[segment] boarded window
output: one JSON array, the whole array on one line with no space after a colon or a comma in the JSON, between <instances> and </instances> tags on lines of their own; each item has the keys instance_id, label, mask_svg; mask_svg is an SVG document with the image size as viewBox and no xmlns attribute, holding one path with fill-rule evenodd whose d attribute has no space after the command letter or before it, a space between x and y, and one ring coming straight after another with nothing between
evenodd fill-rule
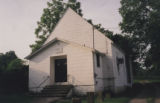
<instances>
[{"instance_id":1,"label":"boarded window","mask_svg":"<svg viewBox=\"0 0 160 103\"><path fill-rule=\"evenodd\" d=\"M97 67L100 67L100 56L101 55L97 54L96 55Z\"/></svg>"}]
</instances>

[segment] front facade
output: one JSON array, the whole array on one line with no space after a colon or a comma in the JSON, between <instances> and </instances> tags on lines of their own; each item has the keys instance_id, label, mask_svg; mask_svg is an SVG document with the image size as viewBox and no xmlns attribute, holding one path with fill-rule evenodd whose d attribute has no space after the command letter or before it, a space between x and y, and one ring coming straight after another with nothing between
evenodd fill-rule
<instances>
[{"instance_id":1,"label":"front facade","mask_svg":"<svg viewBox=\"0 0 160 103\"><path fill-rule=\"evenodd\" d=\"M110 89L114 91L114 92L118 92L122 90L127 86L132 85L127 82L127 74L125 62L125 56L123 52L115 46L113 42L102 34L102 33L97 30L90 24L77 14L73 10L69 8L59 22L55 28L42 47L37 51L26 58L29 59L29 89L32 91L40 91L44 86L49 85L68 85L70 84L74 86L74 91L78 93L83 94L87 92L94 92L106 90Z\"/></svg>"}]
</instances>

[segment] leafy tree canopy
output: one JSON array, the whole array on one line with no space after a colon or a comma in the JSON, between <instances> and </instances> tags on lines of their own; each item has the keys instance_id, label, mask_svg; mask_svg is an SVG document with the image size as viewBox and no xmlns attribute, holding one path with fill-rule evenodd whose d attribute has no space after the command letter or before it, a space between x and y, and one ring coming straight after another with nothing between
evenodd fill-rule
<instances>
[{"instance_id":1,"label":"leafy tree canopy","mask_svg":"<svg viewBox=\"0 0 160 103\"><path fill-rule=\"evenodd\" d=\"M10 62L9 63L7 66L6 70L9 71L15 70L19 70L23 68L24 67L23 63L25 62L20 59L15 59Z\"/></svg>"},{"instance_id":2,"label":"leafy tree canopy","mask_svg":"<svg viewBox=\"0 0 160 103\"><path fill-rule=\"evenodd\" d=\"M25 65L23 64L24 62L17 57L14 51L10 51L8 52L4 53L6 54L0 53L0 72L9 71L18 69L22 69L20 68Z\"/></svg>"},{"instance_id":3,"label":"leafy tree canopy","mask_svg":"<svg viewBox=\"0 0 160 103\"><path fill-rule=\"evenodd\" d=\"M17 59L17 57L14 51L10 51L8 52L4 53L6 54L0 53L0 71L5 70L7 67L8 63L15 59Z\"/></svg>"},{"instance_id":4,"label":"leafy tree canopy","mask_svg":"<svg viewBox=\"0 0 160 103\"><path fill-rule=\"evenodd\" d=\"M122 17L123 20L122 21L120 24L120 26L123 32L130 35L131 37L135 39L134 42L136 42L139 47L140 55L140 59L142 56L142 60L145 62L145 66L148 68L160 68L160 41L159 43L160 37L160 15L160 1L158 0L121 0L121 4L120 13Z\"/></svg>"}]
</instances>

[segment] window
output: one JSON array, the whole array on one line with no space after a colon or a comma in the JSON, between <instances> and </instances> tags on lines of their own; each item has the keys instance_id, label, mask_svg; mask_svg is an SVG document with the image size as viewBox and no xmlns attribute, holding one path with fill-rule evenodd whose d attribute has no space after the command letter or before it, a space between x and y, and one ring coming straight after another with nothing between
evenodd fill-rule
<instances>
[{"instance_id":1,"label":"window","mask_svg":"<svg viewBox=\"0 0 160 103\"><path fill-rule=\"evenodd\" d=\"M120 64L123 64L124 63L124 59L122 58L120 58L116 57L117 68L119 73L120 73Z\"/></svg>"},{"instance_id":2,"label":"window","mask_svg":"<svg viewBox=\"0 0 160 103\"><path fill-rule=\"evenodd\" d=\"M119 63L119 59L120 58L116 57L116 61L117 65L118 73L120 73L119 68L120 70L119 66L120 64Z\"/></svg>"},{"instance_id":3,"label":"window","mask_svg":"<svg viewBox=\"0 0 160 103\"><path fill-rule=\"evenodd\" d=\"M100 55L98 54L96 54L96 57L97 67L100 67Z\"/></svg>"}]
</instances>

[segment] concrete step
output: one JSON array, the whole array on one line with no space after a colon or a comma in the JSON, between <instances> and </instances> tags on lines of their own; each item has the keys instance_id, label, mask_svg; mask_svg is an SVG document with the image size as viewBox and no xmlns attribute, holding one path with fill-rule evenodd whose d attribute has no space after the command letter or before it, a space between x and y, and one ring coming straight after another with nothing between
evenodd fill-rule
<instances>
[{"instance_id":1,"label":"concrete step","mask_svg":"<svg viewBox=\"0 0 160 103\"><path fill-rule=\"evenodd\" d=\"M41 93L68 93L70 91L68 90L63 91L61 90L57 90L59 91L55 90L42 90Z\"/></svg>"},{"instance_id":2,"label":"concrete step","mask_svg":"<svg viewBox=\"0 0 160 103\"><path fill-rule=\"evenodd\" d=\"M43 97L65 97L67 95L65 94L47 94L41 93L37 93L30 96Z\"/></svg>"},{"instance_id":3,"label":"concrete step","mask_svg":"<svg viewBox=\"0 0 160 103\"><path fill-rule=\"evenodd\" d=\"M53 90L58 91L66 91L72 88L43 88L43 90L48 90L55 91Z\"/></svg>"},{"instance_id":4,"label":"concrete step","mask_svg":"<svg viewBox=\"0 0 160 103\"><path fill-rule=\"evenodd\" d=\"M66 97L68 93L71 89L73 86L71 85L48 85L50 86L45 86L41 92L39 93L33 93L29 94L32 96L45 97Z\"/></svg>"},{"instance_id":5,"label":"concrete step","mask_svg":"<svg viewBox=\"0 0 160 103\"><path fill-rule=\"evenodd\" d=\"M71 85L49 85L51 86L46 86L43 88L52 89L61 89L59 88L64 89L68 89L74 87Z\"/></svg>"}]
</instances>

